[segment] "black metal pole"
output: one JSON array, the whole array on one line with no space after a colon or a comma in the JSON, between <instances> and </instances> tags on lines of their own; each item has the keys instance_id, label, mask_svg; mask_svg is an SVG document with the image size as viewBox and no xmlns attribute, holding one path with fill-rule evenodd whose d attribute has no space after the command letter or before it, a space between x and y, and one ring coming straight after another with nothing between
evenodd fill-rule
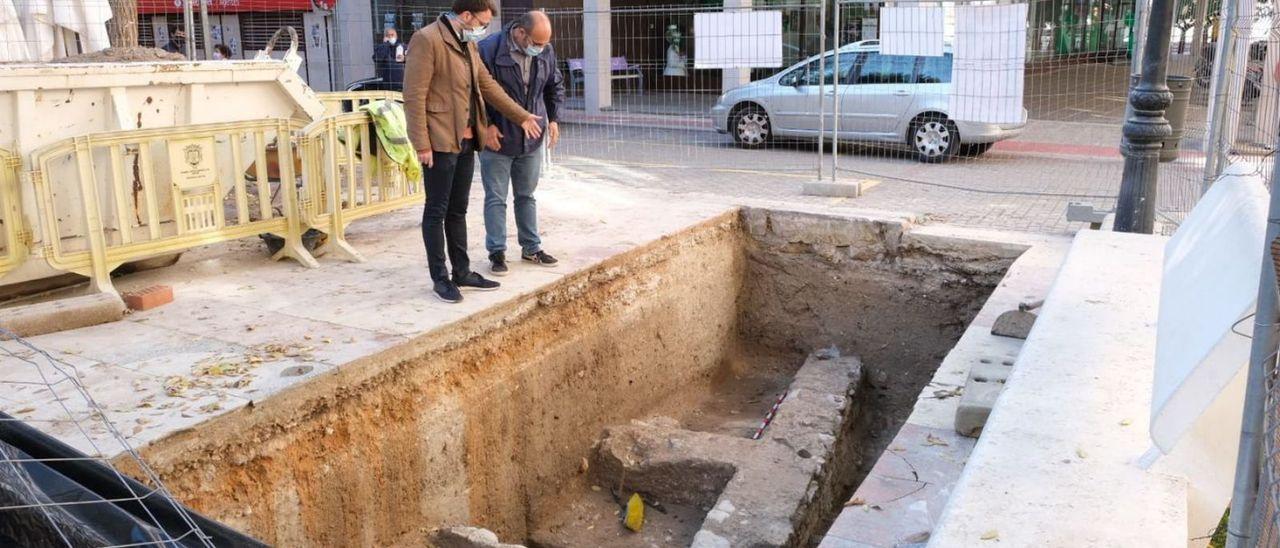
<instances>
[{"instance_id":1,"label":"black metal pole","mask_svg":"<svg viewBox=\"0 0 1280 548\"><path fill-rule=\"evenodd\" d=\"M1174 0L1152 0L1150 8L1142 53L1141 74L1138 84L1129 94L1129 109L1123 128L1123 141L1121 147L1125 161L1114 226L1114 231L1149 233L1153 232L1158 176L1159 155L1163 141L1173 133L1165 114L1172 101L1172 95L1166 83L1168 59L1174 11Z\"/></svg>"}]
</instances>

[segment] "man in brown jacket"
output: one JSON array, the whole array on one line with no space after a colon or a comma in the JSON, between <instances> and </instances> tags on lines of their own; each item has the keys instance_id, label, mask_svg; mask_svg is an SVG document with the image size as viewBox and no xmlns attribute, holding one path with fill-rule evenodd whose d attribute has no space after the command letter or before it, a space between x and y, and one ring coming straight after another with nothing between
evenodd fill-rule
<instances>
[{"instance_id":1,"label":"man in brown jacket","mask_svg":"<svg viewBox=\"0 0 1280 548\"><path fill-rule=\"evenodd\" d=\"M413 35L406 59L404 97L409 136L424 167L424 180L427 197L423 215L422 231L434 293L445 302L457 303L463 299L459 288L494 290L500 285L471 271L466 242L466 214L479 139L487 130L486 101L507 119L520 121L520 125L530 139L539 139L543 130L541 119L529 113L512 100L492 77L479 57L475 42L484 36L494 12L489 0L454 0L452 10ZM446 264L446 246L452 269L452 277Z\"/></svg>"}]
</instances>

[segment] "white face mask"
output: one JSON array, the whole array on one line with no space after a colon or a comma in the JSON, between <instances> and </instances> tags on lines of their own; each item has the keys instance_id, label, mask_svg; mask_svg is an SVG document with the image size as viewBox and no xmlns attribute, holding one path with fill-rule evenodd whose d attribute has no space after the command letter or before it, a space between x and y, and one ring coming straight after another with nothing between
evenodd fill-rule
<instances>
[{"instance_id":1,"label":"white face mask","mask_svg":"<svg viewBox=\"0 0 1280 548\"><path fill-rule=\"evenodd\" d=\"M461 37L464 42L474 42L479 41L485 37L488 31L487 26L483 26L474 28L468 27L466 23L462 21L460 16L456 14L451 14L451 17L459 22L463 27L461 31Z\"/></svg>"},{"instance_id":2,"label":"white face mask","mask_svg":"<svg viewBox=\"0 0 1280 548\"><path fill-rule=\"evenodd\" d=\"M384 38L384 42L390 44L394 44L397 42L397 38L393 37L386 37L388 38Z\"/></svg>"},{"instance_id":3,"label":"white face mask","mask_svg":"<svg viewBox=\"0 0 1280 548\"><path fill-rule=\"evenodd\" d=\"M224 60L225 58L222 54L218 52L214 52L213 57L214 60Z\"/></svg>"}]
</instances>

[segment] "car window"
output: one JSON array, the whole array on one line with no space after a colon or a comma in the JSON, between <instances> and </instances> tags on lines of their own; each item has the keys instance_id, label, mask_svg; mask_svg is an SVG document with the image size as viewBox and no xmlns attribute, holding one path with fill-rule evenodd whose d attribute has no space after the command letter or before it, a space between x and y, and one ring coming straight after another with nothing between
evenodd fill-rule
<instances>
[{"instance_id":1,"label":"car window","mask_svg":"<svg viewBox=\"0 0 1280 548\"><path fill-rule=\"evenodd\" d=\"M944 56L930 57L922 57L921 67L916 79L916 83L925 84L950 83L952 70L952 54L945 54Z\"/></svg>"},{"instance_id":2,"label":"car window","mask_svg":"<svg viewBox=\"0 0 1280 548\"><path fill-rule=\"evenodd\" d=\"M822 69L824 78L819 78L820 60L815 59L806 65L787 74L779 82L784 85L818 86L823 79L828 86L834 83L833 74L835 70L834 55L827 55L823 61ZM839 63L842 82L847 82L850 78L857 53L841 53Z\"/></svg>"},{"instance_id":3,"label":"car window","mask_svg":"<svg viewBox=\"0 0 1280 548\"><path fill-rule=\"evenodd\" d=\"M886 84L911 83L913 80L916 57L899 55L882 55L878 53L868 53L859 71L856 84Z\"/></svg>"}]
</instances>

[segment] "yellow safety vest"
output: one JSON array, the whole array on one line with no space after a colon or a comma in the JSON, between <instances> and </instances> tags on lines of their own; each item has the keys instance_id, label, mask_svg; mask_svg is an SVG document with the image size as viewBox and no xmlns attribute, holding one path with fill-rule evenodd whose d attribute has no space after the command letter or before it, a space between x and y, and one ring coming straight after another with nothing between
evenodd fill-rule
<instances>
[{"instance_id":1,"label":"yellow safety vest","mask_svg":"<svg viewBox=\"0 0 1280 548\"><path fill-rule=\"evenodd\" d=\"M378 138L389 158L399 166L410 181L421 177L421 166L418 161L416 152L407 135L407 125L403 108L398 102L381 100L375 100L364 105L359 108L368 112L374 121Z\"/></svg>"}]
</instances>

